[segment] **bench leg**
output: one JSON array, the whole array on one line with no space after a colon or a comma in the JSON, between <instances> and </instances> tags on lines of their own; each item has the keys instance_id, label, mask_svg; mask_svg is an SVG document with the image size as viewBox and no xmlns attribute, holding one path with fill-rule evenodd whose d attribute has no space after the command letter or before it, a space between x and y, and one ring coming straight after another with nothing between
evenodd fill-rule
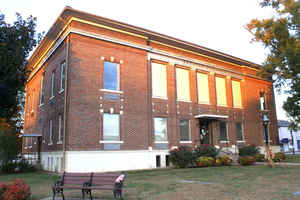
<instances>
[{"instance_id":1,"label":"bench leg","mask_svg":"<svg viewBox=\"0 0 300 200\"><path fill-rule=\"evenodd\" d=\"M53 198L51 199L55 200L56 192L56 191L53 187Z\"/></svg>"},{"instance_id":2,"label":"bench leg","mask_svg":"<svg viewBox=\"0 0 300 200\"><path fill-rule=\"evenodd\" d=\"M123 199L122 196L122 190L117 189L113 191L114 199L121 198L119 199Z\"/></svg>"},{"instance_id":3,"label":"bench leg","mask_svg":"<svg viewBox=\"0 0 300 200\"><path fill-rule=\"evenodd\" d=\"M61 192L63 200L65 200L65 195L64 197L63 189Z\"/></svg>"}]
</instances>

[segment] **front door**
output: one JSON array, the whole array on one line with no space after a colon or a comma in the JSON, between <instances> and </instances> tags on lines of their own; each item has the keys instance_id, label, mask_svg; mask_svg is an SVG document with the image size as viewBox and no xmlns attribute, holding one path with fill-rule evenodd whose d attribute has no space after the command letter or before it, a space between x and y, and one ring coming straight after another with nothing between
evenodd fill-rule
<instances>
[{"instance_id":1,"label":"front door","mask_svg":"<svg viewBox=\"0 0 300 200\"><path fill-rule=\"evenodd\" d=\"M210 128L211 124L212 123L208 120L201 119L200 122L200 144L212 144L211 137Z\"/></svg>"}]
</instances>

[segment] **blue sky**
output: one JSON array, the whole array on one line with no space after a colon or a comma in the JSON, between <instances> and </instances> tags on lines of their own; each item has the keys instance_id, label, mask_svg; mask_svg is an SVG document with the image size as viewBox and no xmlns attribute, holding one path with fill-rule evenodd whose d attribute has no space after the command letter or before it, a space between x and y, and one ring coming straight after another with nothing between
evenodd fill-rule
<instances>
[{"instance_id":1,"label":"blue sky","mask_svg":"<svg viewBox=\"0 0 300 200\"><path fill-rule=\"evenodd\" d=\"M257 0L245 0L241 1L235 0L218 1L172 0L153 0L149 1L139 0L108 0L83 0L53 0L49 1L27 0L2 0L0 10L6 17L7 21L11 22L15 19L14 14L18 12L25 17L30 15L37 16L38 32L48 31L65 6L68 5L76 9L123 22L148 29L194 43L238 57L253 62L260 64L264 61L267 51L262 45L255 43L250 43L252 36L244 27L251 19L256 18L260 19L272 16L273 12L272 9L260 8ZM277 119L286 119L284 111L281 109L282 103L286 97L285 95L276 95L277 115Z\"/></svg>"}]
</instances>

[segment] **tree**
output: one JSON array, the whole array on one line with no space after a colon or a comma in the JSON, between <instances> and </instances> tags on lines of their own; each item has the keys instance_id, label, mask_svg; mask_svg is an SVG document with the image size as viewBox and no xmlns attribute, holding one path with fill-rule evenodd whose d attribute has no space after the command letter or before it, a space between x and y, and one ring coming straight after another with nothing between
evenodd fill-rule
<instances>
[{"instance_id":1,"label":"tree","mask_svg":"<svg viewBox=\"0 0 300 200\"><path fill-rule=\"evenodd\" d=\"M31 16L24 20L20 14L16 13L17 19L13 24L6 23L4 15L0 12L0 118L5 118L7 123L13 122L19 115L20 110L22 106L22 97L24 94L25 84L29 71L26 67L27 59L29 54L37 44L39 39L42 35L36 33L36 18Z\"/></svg>"},{"instance_id":2,"label":"tree","mask_svg":"<svg viewBox=\"0 0 300 200\"><path fill-rule=\"evenodd\" d=\"M9 129L0 131L0 164L6 164L10 162L17 157L18 152L19 154L20 146L20 142L18 142L18 137L16 134L15 129L14 127L10 127Z\"/></svg>"},{"instance_id":3,"label":"tree","mask_svg":"<svg viewBox=\"0 0 300 200\"><path fill-rule=\"evenodd\" d=\"M273 18L260 20L254 18L247 26L248 30L254 35L253 41L260 42L269 50L269 54L263 64L263 68L259 75L265 76L272 75L275 87L281 92L283 87L285 92L289 96L284 103L283 107L291 121L294 127L300 123L300 0L264 0L259 4L263 7L269 7L273 8L276 14Z\"/></svg>"}]
</instances>

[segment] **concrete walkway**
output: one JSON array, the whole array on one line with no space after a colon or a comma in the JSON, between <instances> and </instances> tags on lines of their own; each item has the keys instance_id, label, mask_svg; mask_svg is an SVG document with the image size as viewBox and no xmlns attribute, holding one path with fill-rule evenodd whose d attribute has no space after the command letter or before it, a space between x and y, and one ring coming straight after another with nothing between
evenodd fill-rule
<instances>
[{"instance_id":1,"label":"concrete walkway","mask_svg":"<svg viewBox=\"0 0 300 200\"><path fill-rule=\"evenodd\" d=\"M276 162L273 164L281 166L300 166L300 163L294 163L280 162ZM268 165L268 162L257 162L254 164L259 165Z\"/></svg>"}]
</instances>

